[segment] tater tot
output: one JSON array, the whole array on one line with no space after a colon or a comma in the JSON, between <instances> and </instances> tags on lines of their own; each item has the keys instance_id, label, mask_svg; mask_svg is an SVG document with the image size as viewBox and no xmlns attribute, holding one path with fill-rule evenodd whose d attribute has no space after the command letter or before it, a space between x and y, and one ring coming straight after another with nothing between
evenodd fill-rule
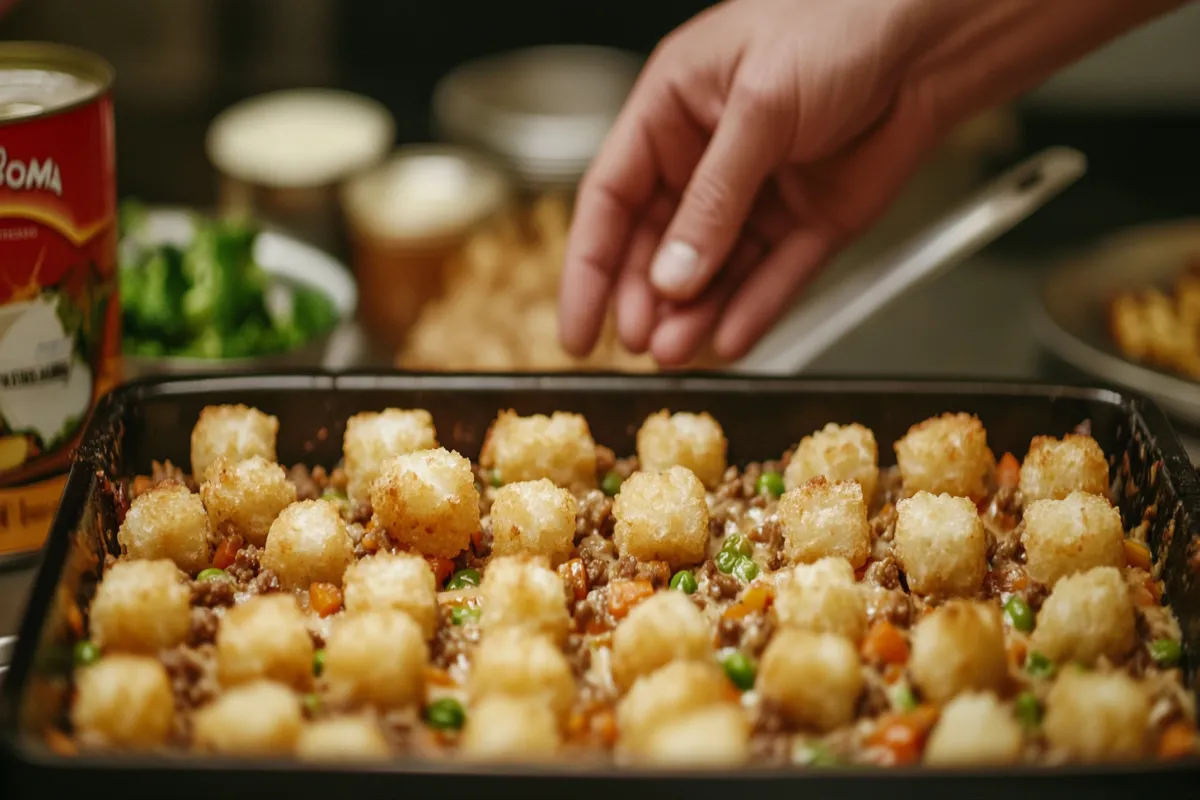
<instances>
[{"instance_id":1,"label":"tater tot","mask_svg":"<svg viewBox=\"0 0 1200 800\"><path fill-rule=\"evenodd\" d=\"M384 463L371 489L371 500L376 520L392 539L425 555L452 558L468 547L471 535L480 529L479 497L470 462L458 453L440 448L400 455Z\"/></svg>"},{"instance_id":2,"label":"tater tot","mask_svg":"<svg viewBox=\"0 0 1200 800\"><path fill-rule=\"evenodd\" d=\"M257 595L227 610L219 626L216 638L218 672L221 683L228 687L261 679L268 679L305 690L312 682L314 648L308 632L305 617L291 594Z\"/></svg>"},{"instance_id":3,"label":"tater tot","mask_svg":"<svg viewBox=\"0 0 1200 800\"><path fill-rule=\"evenodd\" d=\"M430 655L420 626L403 612L394 610L370 610L347 616L335 624L326 644L324 675L330 695L339 701L377 704L380 708L400 708L421 702L424 693L425 669Z\"/></svg>"},{"instance_id":4,"label":"tater tot","mask_svg":"<svg viewBox=\"0 0 1200 800\"><path fill-rule=\"evenodd\" d=\"M960 693L971 690L1000 690L1007 676L1007 659L1003 629L999 611L987 603L963 600L950 600L917 622L912 634L909 667L910 676L925 698L937 703L945 703Z\"/></svg>"},{"instance_id":5,"label":"tater tot","mask_svg":"<svg viewBox=\"0 0 1200 800\"><path fill-rule=\"evenodd\" d=\"M288 506L297 500L296 488L280 465L257 456L237 462L231 462L222 457L213 462L209 469L208 480L201 485L200 494L212 528L221 539L236 534L242 536L247 543L260 547L264 545L272 522Z\"/></svg>"},{"instance_id":6,"label":"tater tot","mask_svg":"<svg viewBox=\"0 0 1200 800\"><path fill-rule=\"evenodd\" d=\"M313 722L305 726L299 733L295 747L296 756L302 760L319 761L349 761L382 759L390 756L390 749L377 721L370 715L363 714L333 717Z\"/></svg>"},{"instance_id":7,"label":"tater tot","mask_svg":"<svg viewBox=\"0 0 1200 800\"><path fill-rule=\"evenodd\" d=\"M193 716L193 739L198 749L236 756L262 756L291 754L302 729L303 721L299 698L287 687L270 681L260 680L229 689L210 704L197 710Z\"/></svg>"},{"instance_id":8,"label":"tater tot","mask_svg":"<svg viewBox=\"0 0 1200 800\"><path fill-rule=\"evenodd\" d=\"M369 500L371 484L377 478L384 463L394 457L422 450L438 448L436 432L431 414L424 409L408 410L391 408L378 412L362 412L347 419L343 442L344 467L347 475L347 495L356 502L365 502Z\"/></svg>"},{"instance_id":9,"label":"tater tot","mask_svg":"<svg viewBox=\"0 0 1200 800\"><path fill-rule=\"evenodd\" d=\"M525 628L545 634L560 645L568 633L570 621L562 579L555 571L534 560L515 556L494 557L485 569L480 587L482 606L480 625L485 633L507 628Z\"/></svg>"},{"instance_id":10,"label":"tater tot","mask_svg":"<svg viewBox=\"0 0 1200 800\"><path fill-rule=\"evenodd\" d=\"M1135 609L1126 583L1120 570L1112 567L1098 567L1086 572L1062 578L1047 597L1038 613L1031 643L1034 648L1055 661L1071 660L1090 665L1100 657L1118 658L1130 653L1137 641Z\"/></svg>"},{"instance_id":11,"label":"tater tot","mask_svg":"<svg viewBox=\"0 0 1200 800\"><path fill-rule=\"evenodd\" d=\"M714 488L720 483L726 469L727 442L720 424L708 413L669 412L664 410L646 418L636 436L636 448L641 470L652 472L664 471L674 466L686 467L708 488Z\"/></svg>"},{"instance_id":12,"label":"tater tot","mask_svg":"<svg viewBox=\"0 0 1200 800\"><path fill-rule=\"evenodd\" d=\"M191 456L192 476L198 483L206 480L208 467L220 456L232 462L258 455L270 461L276 461L276 441L279 425L277 418L250 407L238 404L204 407L191 433Z\"/></svg>"},{"instance_id":13,"label":"tater tot","mask_svg":"<svg viewBox=\"0 0 1200 800\"><path fill-rule=\"evenodd\" d=\"M200 496L192 493L182 484L171 482L157 486L134 499L118 531L118 540L127 558L148 560L169 559L182 570L193 576L210 565L210 529L208 516Z\"/></svg>"},{"instance_id":14,"label":"tater tot","mask_svg":"<svg viewBox=\"0 0 1200 800\"><path fill-rule=\"evenodd\" d=\"M947 413L914 425L894 446L905 490L910 494L921 491L937 494L944 493L979 500L987 494L989 477L995 464L994 457L987 444L986 431L978 418L964 413Z\"/></svg>"},{"instance_id":15,"label":"tater tot","mask_svg":"<svg viewBox=\"0 0 1200 800\"><path fill-rule=\"evenodd\" d=\"M655 729L666 722L680 719L692 711L728 702L729 681L715 662L701 661L674 661L657 670L639 678L617 705L616 718L622 750L636 752Z\"/></svg>"},{"instance_id":16,"label":"tater tot","mask_svg":"<svg viewBox=\"0 0 1200 800\"><path fill-rule=\"evenodd\" d=\"M685 594L675 591L660 591L635 606L617 626L612 637L612 673L615 684L625 690L639 677L648 674L673 660L701 660L712 657L711 631L703 614Z\"/></svg>"},{"instance_id":17,"label":"tater tot","mask_svg":"<svg viewBox=\"0 0 1200 800\"><path fill-rule=\"evenodd\" d=\"M686 713L682 717L665 721L646 738L641 749L631 754L635 763L672 767L687 767L713 769L734 767L745 763L750 758L750 725L745 712L736 704L728 703L708 707Z\"/></svg>"},{"instance_id":18,"label":"tater tot","mask_svg":"<svg viewBox=\"0 0 1200 800\"><path fill-rule=\"evenodd\" d=\"M524 554L545 556L553 563L558 563L569 556L574 546L578 505L574 495L546 479L507 484L496 492L490 512L493 545L492 552L498 555L517 555Z\"/></svg>"},{"instance_id":19,"label":"tater tot","mask_svg":"<svg viewBox=\"0 0 1200 800\"><path fill-rule=\"evenodd\" d=\"M994 693L963 693L949 702L942 711L926 745L924 759L927 764L941 766L969 766L1000 765L1014 763L1020 759L1023 747L1023 736L1021 727L1010 710L1000 703Z\"/></svg>"},{"instance_id":20,"label":"tater tot","mask_svg":"<svg viewBox=\"0 0 1200 800\"><path fill-rule=\"evenodd\" d=\"M789 490L779 499L778 518L783 530L785 555L790 563L811 563L826 557L839 557L847 560L856 568L864 565L870 549L870 530L862 487L855 481L831 482L822 477L817 477L797 489Z\"/></svg>"},{"instance_id":21,"label":"tater tot","mask_svg":"<svg viewBox=\"0 0 1200 800\"><path fill-rule=\"evenodd\" d=\"M173 562L163 559L151 561L118 561L106 570L97 589L90 608L89 622L91 639L104 650L151 654L174 646L186 639L190 626L190 591L183 576Z\"/></svg>"},{"instance_id":22,"label":"tater tot","mask_svg":"<svg viewBox=\"0 0 1200 800\"><path fill-rule=\"evenodd\" d=\"M1151 703L1146 693L1136 681L1122 672L1100 673L1069 669L1062 672L1048 694L1044 724L1045 735L1051 746L1075 760L1089 762L1127 761L1139 758L1145 754L1147 730L1150 722Z\"/></svg>"},{"instance_id":23,"label":"tater tot","mask_svg":"<svg viewBox=\"0 0 1200 800\"><path fill-rule=\"evenodd\" d=\"M480 455L480 463L484 468L494 470L499 480L505 483L535 480L545 478L560 486L594 487L596 483L596 465L595 444L585 417L574 413L556 412L549 416L542 415L520 416L510 410L499 413L488 432Z\"/></svg>"},{"instance_id":24,"label":"tater tot","mask_svg":"<svg viewBox=\"0 0 1200 800\"><path fill-rule=\"evenodd\" d=\"M1020 469L1019 489L1025 504L1048 499L1062 499L1074 492L1084 492L1107 497L1109 489L1108 461L1098 443L1090 436L1069 434L1060 439L1044 436L1034 437Z\"/></svg>"},{"instance_id":25,"label":"tater tot","mask_svg":"<svg viewBox=\"0 0 1200 800\"><path fill-rule=\"evenodd\" d=\"M758 673L756 687L762 696L777 703L786 717L794 723L823 731L829 730L852 721L864 684L858 650L850 640L836 635L786 628L777 633L764 651Z\"/></svg>"},{"instance_id":26,"label":"tater tot","mask_svg":"<svg viewBox=\"0 0 1200 800\"><path fill-rule=\"evenodd\" d=\"M922 491L909 498L900 500L896 505L897 515L893 544L898 559L905 573L910 590L917 595L941 594L956 596L969 596L978 592L987 573L987 535L974 503L966 497L953 497L947 494L935 495Z\"/></svg>"},{"instance_id":27,"label":"tater tot","mask_svg":"<svg viewBox=\"0 0 1200 800\"><path fill-rule=\"evenodd\" d=\"M1024 530L1022 536L1027 558L1027 573L1036 580L1052 588L1062 577L1100 566L1124 567L1125 563L1124 532L1120 512L1101 496L1074 491L1061 500L1038 500L1026 506L1024 513Z\"/></svg>"},{"instance_id":28,"label":"tater tot","mask_svg":"<svg viewBox=\"0 0 1200 800\"><path fill-rule=\"evenodd\" d=\"M867 624L866 600L855 580L854 570L846 559L830 557L822 559L812 564L801 564L783 575L778 584L773 607L780 625L824 633L833 633L858 642L864 634Z\"/></svg>"},{"instance_id":29,"label":"tater tot","mask_svg":"<svg viewBox=\"0 0 1200 800\"><path fill-rule=\"evenodd\" d=\"M336 504L322 500L304 500L292 504L282 511L270 526L261 562L263 567L272 570L286 589L307 589L315 582L330 583L340 586L346 569L354 559L354 546L345 523Z\"/></svg>"},{"instance_id":30,"label":"tater tot","mask_svg":"<svg viewBox=\"0 0 1200 800\"><path fill-rule=\"evenodd\" d=\"M426 639L431 639L435 633L438 620L437 585L433 569L425 558L414 554L381 552L351 564L344 576L344 603L347 613L378 609L393 609L402 611L414 619L421 627Z\"/></svg>"},{"instance_id":31,"label":"tater tot","mask_svg":"<svg viewBox=\"0 0 1200 800\"><path fill-rule=\"evenodd\" d=\"M830 481L857 481L862 488L865 500L870 503L878 483L878 447L873 433L870 429L856 423L843 426L830 423L821 429L803 438L793 453L784 475L785 485L788 489L798 488L819 475Z\"/></svg>"},{"instance_id":32,"label":"tater tot","mask_svg":"<svg viewBox=\"0 0 1200 800\"><path fill-rule=\"evenodd\" d=\"M555 643L544 635L519 628L508 628L486 634L475 651L469 681L470 696L475 701L489 695L534 696L545 699L561 720L565 719L570 710L575 694L575 681L570 665Z\"/></svg>"},{"instance_id":33,"label":"tater tot","mask_svg":"<svg viewBox=\"0 0 1200 800\"><path fill-rule=\"evenodd\" d=\"M151 747L163 744L172 730L175 709L170 679L165 669L157 659L145 656L112 654L105 656L92 665L77 671L75 697L70 711L71 721L76 731L116 747Z\"/></svg>"},{"instance_id":34,"label":"tater tot","mask_svg":"<svg viewBox=\"0 0 1200 800\"><path fill-rule=\"evenodd\" d=\"M709 517L704 486L686 467L673 467L663 472L636 472L625 481L613 504L615 523L613 540L622 556L630 556L640 561L663 560L675 568L700 563L706 557L709 535Z\"/></svg>"},{"instance_id":35,"label":"tater tot","mask_svg":"<svg viewBox=\"0 0 1200 800\"><path fill-rule=\"evenodd\" d=\"M515 697L497 694L490 694L482 698L470 708L461 741L461 751L467 759L481 761L500 761L521 763L547 761L558 753L561 742L558 720L547 702L537 697Z\"/></svg>"}]
</instances>

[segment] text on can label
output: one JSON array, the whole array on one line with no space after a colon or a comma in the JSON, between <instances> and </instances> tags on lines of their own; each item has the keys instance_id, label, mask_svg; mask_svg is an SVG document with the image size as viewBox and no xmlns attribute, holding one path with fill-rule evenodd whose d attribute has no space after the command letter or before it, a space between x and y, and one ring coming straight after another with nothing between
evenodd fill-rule
<instances>
[{"instance_id":1,"label":"text on can label","mask_svg":"<svg viewBox=\"0 0 1200 800\"><path fill-rule=\"evenodd\" d=\"M53 158L40 159L34 158L27 161L15 159L9 160L6 148L0 146L0 186L20 191L44 190L53 192L56 196L61 197L63 192L59 167Z\"/></svg>"}]
</instances>

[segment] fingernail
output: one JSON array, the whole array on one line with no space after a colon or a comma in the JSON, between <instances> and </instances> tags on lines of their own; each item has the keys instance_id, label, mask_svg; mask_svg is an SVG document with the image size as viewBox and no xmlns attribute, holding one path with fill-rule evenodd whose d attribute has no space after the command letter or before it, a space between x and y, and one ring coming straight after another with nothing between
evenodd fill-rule
<instances>
[{"instance_id":1,"label":"fingernail","mask_svg":"<svg viewBox=\"0 0 1200 800\"><path fill-rule=\"evenodd\" d=\"M698 252L690 245L681 241L670 241L661 248L652 265L650 273L651 282L661 291L674 292L684 290L692 280L697 268Z\"/></svg>"}]
</instances>

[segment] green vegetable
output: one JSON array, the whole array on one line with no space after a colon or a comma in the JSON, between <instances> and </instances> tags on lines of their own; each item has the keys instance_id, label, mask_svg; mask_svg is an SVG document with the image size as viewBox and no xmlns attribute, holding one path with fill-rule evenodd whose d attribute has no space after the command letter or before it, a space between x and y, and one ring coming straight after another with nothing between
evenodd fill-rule
<instances>
[{"instance_id":1,"label":"green vegetable","mask_svg":"<svg viewBox=\"0 0 1200 800\"><path fill-rule=\"evenodd\" d=\"M346 503L350 501L346 493L331 487L324 490L321 496L321 499L331 502L340 503Z\"/></svg>"},{"instance_id":2,"label":"green vegetable","mask_svg":"<svg viewBox=\"0 0 1200 800\"><path fill-rule=\"evenodd\" d=\"M756 664L752 658L741 652L735 652L723 659L722 666L729 680L738 688L744 691L753 688L756 674Z\"/></svg>"},{"instance_id":3,"label":"green vegetable","mask_svg":"<svg viewBox=\"0 0 1200 800\"><path fill-rule=\"evenodd\" d=\"M728 551L737 555L748 556L752 554L752 544L747 540L736 534L728 535L722 545L722 551Z\"/></svg>"},{"instance_id":4,"label":"green vegetable","mask_svg":"<svg viewBox=\"0 0 1200 800\"><path fill-rule=\"evenodd\" d=\"M326 651L323 648L315 650L313 657L313 672L315 676L320 676L324 671L326 659Z\"/></svg>"},{"instance_id":5,"label":"green vegetable","mask_svg":"<svg viewBox=\"0 0 1200 800\"><path fill-rule=\"evenodd\" d=\"M687 570L680 570L670 579L669 588L684 592L686 594L692 594L697 590L698 585L693 573Z\"/></svg>"},{"instance_id":6,"label":"green vegetable","mask_svg":"<svg viewBox=\"0 0 1200 800\"><path fill-rule=\"evenodd\" d=\"M197 580L204 581L208 581L225 580L229 579L229 576L224 570L217 568L208 568L200 572L197 576Z\"/></svg>"},{"instance_id":7,"label":"green vegetable","mask_svg":"<svg viewBox=\"0 0 1200 800\"><path fill-rule=\"evenodd\" d=\"M807 764L812 767L833 767L842 766L844 762L835 756L822 744L818 742L813 742L808 747L809 758Z\"/></svg>"},{"instance_id":8,"label":"green vegetable","mask_svg":"<svg viewBox=\"0 0 1200 800\"><path fill-rule=\"evenodd\" d=\"M499 470L494 469L489 472L489 480L491 487L498 488L504 484Z\"/></svg>"},{"instance_id":9,"label":"green vegetable","mask_svg":"<svg viewBox=\"0 0 1200 800\"><path fill-rule=\"evenodd\" d=\"M1028 633L1034 629L1035 615L1024 599L1017 595L1012 595L1002 608L1010 624L1015 630Z\"/></svg>"},{"instance_id":10,"label":"green vegetable","mask_svg":"<svg viewBox=\"0 0 1200 800\"><path fill-rule=\"evenodd\" d=\"M1180 663L1183 655L1180 643L1174 640L1166 639L1159 639L1149 644L1149 652L1153 660L1162 667L1174 667Z\"/></svg>"},{"instance_id":11,"label":"green vegetable","mask_svg":"<svg viewBox=\"0 0 1200 800\"><path fill-rule=\"evenodd\" d=\"M1015 712L1019 722L1027 729L1036 729L1041 721L1042 710L1041 705L1037 698L1033 693L1026 691L1019 694L1015 700Z\"/></svg>"},{"instance_id":12,"label":"green vegetable","mask_svg":"<svg viewBox=\"0 0 1200 800\"><path fill-rule=\"evenodd\" d=\"M718 570L723 573L727 574L731 573L738 562L742 557L737 552L729 550L721 550L714 558L714 562Z\"/></svg>"},{"instance_id":13,"label":"green vegetable","mask_svg":"<svg viewBox=\"0 0 1200 800\"><path fill-rule=\"evenodd\" d=\"M480 616L480 610L466 606L456 606L451 609L451 621L453 625L462 625L469 621L478 620Z\"/></svg>"},{"instance_id":14,"label":"green vegetable","mask_svg":"<svg viewBox=\"0 0 1200 800\"><path fill-rule=\"evenodd\" d=\"M606 473L601 482L601 489L606 495L611 497L618 494L624 479L619 474L614 471L610 471Z\"/></svg>"},{"instance_id":15,"label":"green vegetable","mask_svg":"<svg viewBox=\"0 0 1200 800\"><path fill-rule=\"evenodd\" d=\"M454 573L446 584L447 590L454 590L477 586L479 585L481 578L480 574L477 570L471 569L463 569Z\"/></svg>"},{"instance_id":16,"label":"green vegetable","mask_svg":"<svg viewBox=\"0 0 1200 800\"><path fill-rule=\"evenodd\" d=\"M1025 662L1025 670L1031 677L1040 678L1047 678L1053 675L1054 671L1054 664L1048 657L1036 651L1030 651Z\"/></svg>"},{"instance_id":17,"label":"green vegetable","mask_svg":"<svg viewBox=\"0 0 1200 800\"><path fill-rule=\"evenodd\" d=\"M430 726L442 730L456 730L463 727L466 717L465 711L459 701L452 698L442 698L430 704L426 711L426 718Z\"/></svg>"},{"instance_id":18,"label":"green vegetable","mask_svg":"<svg viewBox=\"0 0 1200 800\"><path fill-rule=\"evenodd\" d=\"M319 696L314 693L309 693L304 695L302 699L303 707L310 716L316 714L319 710L321 705Z\"/></svg>"},{"instance_id":19,"label":"green vegetable","mask_svg":"<svg viewBox=\"0 0 1200 800\"><path fill-rule=\"evenodd\" d=\"M101 657L101 650L97 645L89 640L81 640L75 644L73 651L73 658L74 664L78 667L83 667L88 666L96 662Z\"/></svg>"},{"instance_id":20,"label":"green vegetable","mask_svg":"<svg viewBox=\"0 0 1200 800\"><path fill-rule=\"evenodd\" d=\"M779 473L773 472L764 472L758 478L756 482L756 494L769 494L775 497L779 497L784 493L786 489L783 478Z\"/></svg>"},{"instance_id":21,"label":"green vegetable","mask_svg":"<svg viewBox=\"0 0 1200 800\"><path fill-rule=\"evenodd\" d=\"M893 693L892 700L894 706L902 711L910 711L914 709L918 706L918 702L910 687L902 684L897 687Z\"/></svg>"},{"instance_id":22,"label":"green vegetable","mask_svg":"<svg viewBox=\"0 0 1200 800\"><path fill-rule=\"evenodd\" d=\"M742 556L738 558L733 567L733 574L741 580L748 583L754 579L759 573L759 568L755 562L750 558L746 556Z\"/></svg>"}]
</instances>

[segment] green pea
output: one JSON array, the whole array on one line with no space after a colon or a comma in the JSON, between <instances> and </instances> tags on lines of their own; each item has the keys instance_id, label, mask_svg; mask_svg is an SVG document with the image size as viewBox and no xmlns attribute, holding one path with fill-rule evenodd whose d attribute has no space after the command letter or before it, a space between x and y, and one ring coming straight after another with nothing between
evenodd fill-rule
<instances>
[{"instance_id":1,"label":"green pea","mask_svg":"<svg viewBox=\"0 0 1200 800\"><path fill-rule=\"evenodd\" d=\"M101 650L97 645L89 640L81 640L74 645L73 652L73 661L77 667L86 667L96 662L101 657Z\"/></svg>"},{"instance_id":2,"label":"green pea","mask_svg":"<svg viewBox=\"0 0 1200 800\"><path fill-rule=\"evenodd\" d=\"M1038 727L1041 721L1042 710L1040 702L1032 692L1024 691L1015 698L1015 712L1019 722L1027 729L1034 729Z\"/></svg>"},{"instance_id":3,"label":"green pea","mask_svg":"<svg viewBox=\"0 0 1200 800\"><path fill-rule=\"evenodd\" d=\"M326 650L322 648L314 651L313 660L313 671L314 675L319 676L323 673L325 667L326 655Z\"/></svg>"},{"instance_id":4,"label":"green pea","mask_svg":"<svg viewBox=\"0 0 1200 800\"><path fill-rule=\"evenodd\" d=\"M914 709L918 706L918 702L910 687L902 684L896 688L893 693L892 700L895 707L902 711L910 711Z\"/></svg>"},{"instance_id":5,"label":"green pea","mask_svg":"<svg viewBox=\"0 0 1200 800\"><path fill-rule=\"evenodd\" d=\"M784 493L786 489L783 478L779 473L773 472L764 472L757 478L755 489L757 494L769 494L775 497L779 497Z\"/></svg>"},{"instance_id":6,"label":"green pea","mask_svg":"<svg viewBox=\"0 0 1200 800\"><path fill-rule=\"evenodd\" d=\"M335 488L330 487L325 489L321 495L321 499L332 502L341 503L348 503L349 499L346 493Z\"/></svg>"},{"instance_id":7,"label":"green pea","mask_svg":"<svg viewBox=\"0 0 1200 800\"><path fill-rule=\"evenodd\" d=\"M1149 646L1149 651L1152 658L1159 665L1165 667L1174 667L1180 663L1183 655L1180 643L1174 640L1166 639L1162 639L1152 642Z\"/></svg>"},{"instance_id":8,"label":"green pea","mask_svg":"<svg viewBox=\"0 0 1200 800\"><path fill-rule=\"evenodd\" d=\"M618 494L624 480L621 475L614 471L609 471L604 476L601 482L600 487L604 494L611 497Z\"/></svg>"},{"instance_id":9,"label":"green pea","mask_svg":"<svg viewBox=\"0 0 1200 800\"><path fill-rule=\"evenodd\" d=\"M835 756L822 744L818 743L814 743L808 747L809 757L807 764L812 767L820 768L841 766L843 762Z\"/></svg>"},{"instance_id":10,"label":"green pea","mask_svg":"<svg viewBox=\"0 0 1200 800\"><path fill-rule=\"evenodd\" d=\"M1053 675L1054 671L1054 665L1051 659L1044 655L1036 651L1030 651L1025 662L1025 670L1031 677L1040 678L1047 678Z\"/></svg>"},{"instance_id":11,"label":"green pea","mask_svg":"<svg viewBox=\"0 0 1200 800\"><path fill-rule=\"evenodd\" d=\"M732 572L737 563L742 557L734 551L728 550L721 550L714 558L714 563L718 570L724 574L728 574Z\"/></svg>"},{"instance_id":12,"label":"green pea","mask_svg":"<svg viewBox=\"0 0 1200 800\"><path fill-rule=\"evenodd\" d=\"M501 473L498 469L494 469L489 472L488 476L490 485L495 488L500 488L503 484Z\"/></svg>"},{"instance_id":13,"label":"green pea","mask_svg":"<svg viewBox=\"0 0 1200 800\"><path fill-rule=\"evenodd\" d=\"M680 570L670 579L669 588L684 592L686 594L692 594L697 590L698 586L697 582L692 572L687 570Z\"/></svg>"},{"instance_id":14,"label":"green pea","mask_svg":"<svg viewBox=\"0 0 1200 800\"><path fill-rule=\"evenodd\" d=\"M458 700L451 698L442 698L430 704L426 711L426 718L430 726L440 730L457 730L463 727L466 717L465 710Z\"/></svg>"},{"instance_id":15,"label":"green pea","mask_svg":"<svg viewBox=\"0 0 1200 800\"><path fill-rule=\"evenodd\" d=\"M450 590L455 590L470 587L475 587L479 585L481 578L480 574L477 570L468 568L455 572L446 584L446 588Z\"/></svg>"},{"instance_id":16,"label":"green pea","mask_svg":"<svg viewBox=\"0 0 1200 800\"><path fill-rule=\"evenodd\" d=\"M320 709L321 704L319 696L314 693L308 693L303 696L302 701L304 709L310 716L316 714Z\"/></svg>"},{"instance_id":17,"label":"green pea","mask_svg":"<svg viewBox=\"0 0 1200 800\"><path fill-rule=\"evenodd\" d=\"M229 579L229 575L224 570L217 568L207 568L198 573L197 580L204 581L210 581L225 580Z\"/></svg>"},{"instance_id":18,"label":"green pea","mask_svg":"<svg viewBox=\"0 0 1200 800\"><path fill-rule=\"evenodd\" d=\"M742 581L747 583L753 580L759 573L759 567L752 559L746 556L740 556L735 563L733 567L733 574Z\"/></svg>"},{"instance_id":19,"label":"green pea","mask_svg":"<svg viewBox=\"0 0 1200 800\"><path fill-rule=\"evenodd\" d=\"M722 546L722 552L730 552L736 555L750 556L752 550L752 544L739 535L735 534L727 536Z\"/></svg>"},{"instance_id":20,"label":"green pea","mask_svg":"<svg viewBox=\"0 0 1200 800\"><path fill-rule=\"evenodd\" d=\"M722 663L723 668L730 681L738 688L744 691L753 688L756 674L756 664L750 656L740 652L734 652L725 658Z\"/></svg>"},{"instance_id":21,"label":"green pea","mask_svg":"<svg viewBox=\"0 0 1200 800\"><path fill-rule=\"evenodd\" d=\"M453 625L462 625L469 621L474 621L479 619L480 615L480 610L466 606L456 606L451 609L451 621Z\"/></svg>"},{"instance_id":22,"label":"green pea","mask_svg":"<svg viewBox=\"0 0 1200 800\"><path fill-rule=\"evenodd\" d=\"M1025 600L1018 595L1012 595L1003 606L1004 613L1013 629L1026 633L1030 632L1034 629L1035 621L1035 615Z\"/></svg>"}]
</instances>

